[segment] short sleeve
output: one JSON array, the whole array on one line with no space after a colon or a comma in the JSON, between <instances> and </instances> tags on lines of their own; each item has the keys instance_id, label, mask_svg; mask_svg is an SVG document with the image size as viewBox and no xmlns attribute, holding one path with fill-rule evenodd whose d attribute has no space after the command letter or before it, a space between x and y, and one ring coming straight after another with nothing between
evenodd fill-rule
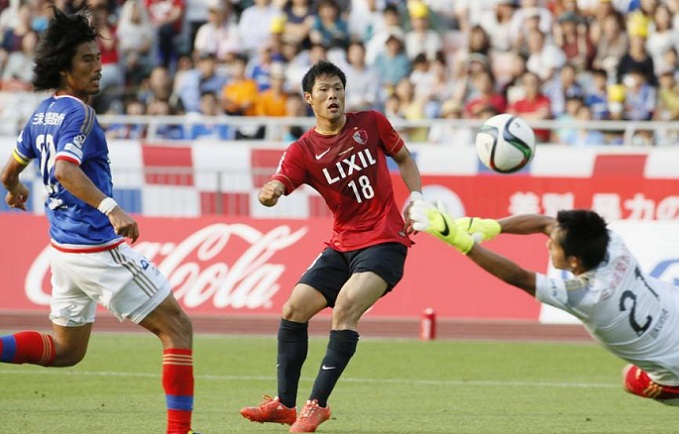
<instances>
[{"instance_id":1,"label":"short sleeve","mask_svg":"<svg viewBox=\"0 0 679 434\"><path fill-rule=\"evenodd\" d=\"M373 111L380 138L388 155L396 155L404 145L404 142L399 133L394 128L388 119L382 114L376 111Z\"/></svg>"},{"instance_id":2,"label":"short sleeve","mask_svg":"<svg viewBox=\"0 0 679 434\"><path fill-rule=\"evenodd\" d=\"M56 144L56 160L66 160L79 165L82 163L83 158L86 153L85 142L95 123L96 117L94 110L91 107L83 105L78 105L74 110L67 114L64 118L58 141Z\"/></svg>"},{"instance_id":3,"label":"short sleeve","mask_svg":"<svg viewBox=\"0 0 679 434\"><path fill-rule=\"evenodd\" d=\"M566 286L566 282L562 279L551 278L539 273L536 273L536 298L542 302L560 309L565 310L568 300L568 296Z\"/></svg>"},{"instance_id":4,"label":"short sleeve","mask_svg":"<svg viewBox=\"0 0 679 434\"><path fill-rule=\"evenodd\" d=\"M304 156L298 143L299 142L293 142L284 153L282 156L275 174L270 178L273 180L277 180L283 183L286 190L285 195L292 193L295 189L305 182L306 178L306 170L304 164Z\"/></svg>"}]
</instances>

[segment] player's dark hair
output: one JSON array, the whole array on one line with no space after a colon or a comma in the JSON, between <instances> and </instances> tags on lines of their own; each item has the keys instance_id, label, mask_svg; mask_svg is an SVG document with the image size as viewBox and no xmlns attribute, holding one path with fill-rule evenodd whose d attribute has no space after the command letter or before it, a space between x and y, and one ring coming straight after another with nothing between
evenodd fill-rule
<instances>
[{"instance_id":1,"label":"player's dark hair","mask_svg":"<svg viewBox=\"0 0 679 434\"><path fill-rule=\"evenodd\" d=\"M51 3L54 14L53 18L49 21L48 27L42 34L36 49L33 84L36 91L59 89L62 81L61 71L71 71L71 63L79 45L96 40L99 35L96 28L91 24L89 7L85 6L76 13L67 15Z\"/></svg>"},{"instance_id":2,"label":"player's dark hair","mask_svg":"<svg viewBox=\"0 0 679 434\"><path fill-rule=\"evenodd\" d=\"M302 82L302 86L303 92L311 93L316 80L319 76L335 76L339 78L344 88L346 88L346 77L343 71L333 63L328 61L320 60L311 67L304 76Z\"/></svg>"},{"instance_id":3,"label":"player's dark hair","mask_svg":"<svg viewBox=\"0 0 679 434\"><path fill-rule=\"evenodd\" d=\"M597 266L604 260L610 238L605 220L594 211L584 210L562 210L557 213L556 220L563 233L561 241L561 246L564 250L565 256L574 256L580 258L584 267L589 270Z\"/></svg>"}]
</instances>

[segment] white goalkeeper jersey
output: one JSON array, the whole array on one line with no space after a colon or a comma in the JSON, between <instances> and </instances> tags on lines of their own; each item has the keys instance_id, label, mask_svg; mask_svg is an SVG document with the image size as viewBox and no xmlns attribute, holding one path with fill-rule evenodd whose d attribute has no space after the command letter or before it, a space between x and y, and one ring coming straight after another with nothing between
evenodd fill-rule
<instances>
[{"instance_id":1,"label":"white goalkeeper jersey","mask_svg":"<svg viewBox=\"0 0 679 434\"><path fill-rule=\"evenodd\" d=\"M642 272L638 263L620 236L610 230L610 241L606 257L600 266L572 279L565 280L538 274L536 284L536 299L572 314L582 322L590 334L612 353L646 371L651 379L663 385L679 386L679 287L652 277Z\"/></svg>"}]
</instances>

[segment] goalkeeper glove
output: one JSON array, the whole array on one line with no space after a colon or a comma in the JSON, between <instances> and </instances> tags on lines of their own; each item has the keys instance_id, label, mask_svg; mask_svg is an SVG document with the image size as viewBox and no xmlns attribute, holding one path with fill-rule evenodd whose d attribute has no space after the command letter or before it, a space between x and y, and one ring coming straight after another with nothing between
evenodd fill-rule
<instances>
[{"instance_id":1,"label":"goalkeeper glove","mask_svg":"<svg viewBox=\"0 0 679 434\"><path fill-rule=\"evenodd\" d=\"M466 254L470 251L474 244L474 240L471 235L464 231L458 229L457 225L453 219L445 212L422 200L416 200L409 210L409 216L414 230L426 232L453 246L462 253Z\"/></svg>"},{"instance_id":2,"label":"goalkeeper glove","mask_svg":"<svg viewBox=\"0 0 679 434\"><path fill-rule=\"evenodd\" d=\"M489 241L495 238L501 231L501 227L498 221L493 219L484 219L472 217L461 217L463 218L454 219L458 229L472 235L475 240L480 242L485 241Z\"/></svg>"}]
</instances>

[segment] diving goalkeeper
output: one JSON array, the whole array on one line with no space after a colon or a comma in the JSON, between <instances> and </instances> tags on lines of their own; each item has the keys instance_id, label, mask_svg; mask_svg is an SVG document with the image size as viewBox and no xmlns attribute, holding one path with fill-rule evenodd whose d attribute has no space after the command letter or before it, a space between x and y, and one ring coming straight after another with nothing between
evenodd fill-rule
<instances>
[{"instance_id":1,"label":"diving goalkeeper","mask_svg":"<svg viewBox=\"0 0 679 434\"><path fill-rule=\"evenodd\" d=\"M606 222L595 212L586 210L560 210L555 218L538 215L517 215L498 220L471 218L454 219L431 204L419 200L409 209L414 230L426 232L454 247L488 272L508 283L519 288L543 302L570 313L579 319L593 337L612 353L629 363L623 370L623 384L626 391L645 398L650 398L668 405L679 405L679 288L669 283L653 278L642 271L636 259L618 234L607 228ZM551 277L524 269L508 259L480 245L480 241L490 240L501 233L520 234L542 233L550 237L546 245L554 268L570 271L574 277L565 279Z\"/></svg>"}]
</instances>

